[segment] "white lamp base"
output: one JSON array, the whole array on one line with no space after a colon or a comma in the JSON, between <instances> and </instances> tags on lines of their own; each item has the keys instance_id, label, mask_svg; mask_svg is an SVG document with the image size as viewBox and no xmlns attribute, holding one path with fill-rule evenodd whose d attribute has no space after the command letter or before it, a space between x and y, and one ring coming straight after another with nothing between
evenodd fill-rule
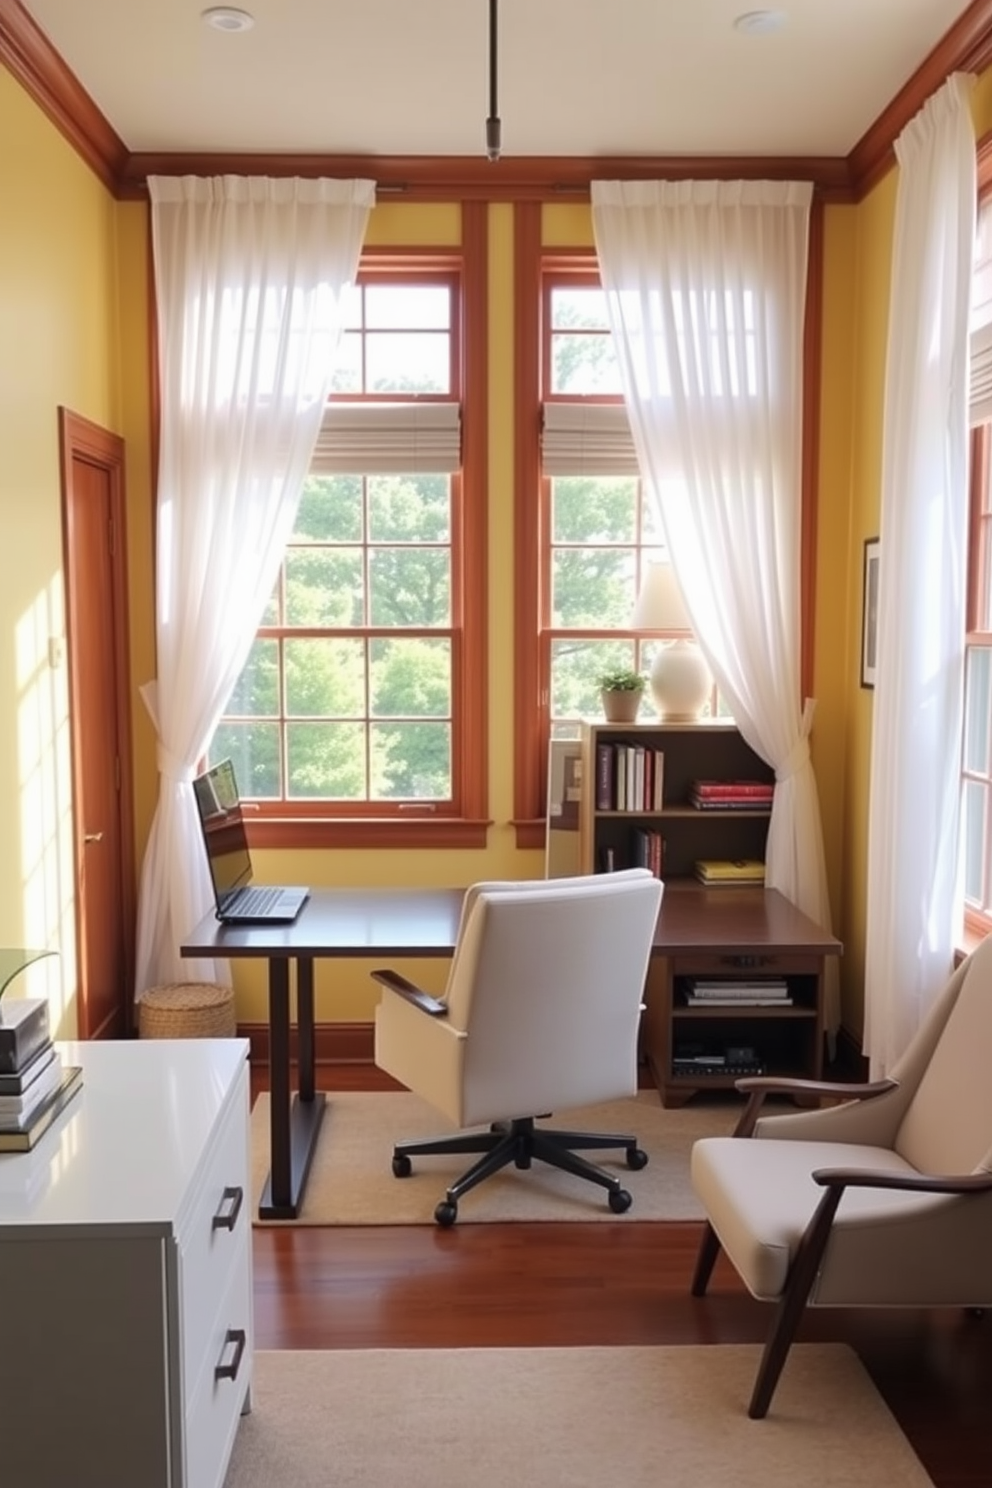
<instances>
[{"instance_id":1,"label":"white lamp base","mask_svg":"<svg viewBox=\"0 0 992 1488\"><path fill-rule=\"evenodd\" d=\"M712 677L701 651L694 641L679 639L660 646L655 655L650 672L650 685L655 703L662 721L694 721L710 696L712 685Z\"/></svg>"}]
</instances>

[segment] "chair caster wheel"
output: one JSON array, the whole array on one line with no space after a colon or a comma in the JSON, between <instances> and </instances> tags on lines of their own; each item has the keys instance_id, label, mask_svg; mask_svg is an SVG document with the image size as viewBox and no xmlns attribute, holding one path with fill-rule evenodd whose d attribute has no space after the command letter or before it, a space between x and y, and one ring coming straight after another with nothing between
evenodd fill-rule
<instances>
[{"instance_id":1,"label":"chair caster wheel","mask_svg":"<svg viewBox=\"0 0 992 1488\"><path fill-rule=\"evenodd\" d=\"M629 1169L634 1170L639 1170L644 1168L648 1162L648 1154L641 1149L635 1147L627 1150L626 1155L626 1162Z\"/></svg>"},{"instance_id":2,"label":"chair caster wheel","mask_svg":"<svg viewBox=\"0 0 992 1488\"><path fill-rule=\"evenodd\" d=\"M412 1169L412 1163L410 1157L405 1154L395 1154L392 1159L392 1169L393 1175L397 1178L404 1178L410 1176Z\"/></svg>"},{"instance_id":3,"label":"chair caster wheel","mask_svg":"<svg viewBox=\"0 0 992 1488\"><path fill-rule=\"evenodd\" d=\"M609 1190L608 1201L611 1211L616 1214L624 1213L631 1207L632 1197L630 1193L622 1188Z\"/></svg>"},{"instance_id":4,"label":"chair caster wheel","mask_svg":"<svg viewBox=\"0 0 992 1488\"><path fill-rule=\"evenodd\" d=\"M457 1204L448 1200L439 1202L434 1211L434 1217L437 1224L445 1229L453 1226L457 1218Z\"/></svg>"}]
</instances>

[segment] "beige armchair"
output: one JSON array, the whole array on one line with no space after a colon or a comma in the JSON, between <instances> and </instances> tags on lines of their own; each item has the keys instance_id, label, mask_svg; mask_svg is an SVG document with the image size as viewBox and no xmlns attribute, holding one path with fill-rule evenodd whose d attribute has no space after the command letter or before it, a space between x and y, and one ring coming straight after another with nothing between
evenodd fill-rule
<instances>
[{"instance_id":1,"label":"beige armchair","mask_svg":"<svg viewBox=\"0 0 992 1488\"><path fill-rule=\"evenodd\" d=\"M750 1417L764 1417L806 1305L985 1308L992 1300L992 937L956 971L889 1079L861 1087L753 1077L737 1082L751 1097L734 1137L697 1140L691 1158L692 1183L708 1217L691 1289L696 1297L704 1294L721 1247L754 1297L775 1303L775 1314L748 1409ZM765 1095L777 1091L843 1097L843 1103L816 1110L759 1117Z\"/></svg>"},{"instance_id":2,"label":"beige armchair","mask_svg":"<svg viewBox=\"0 0 992 1488\"><path fill-rule=\"evenodd\" d=\"M648 1161L632 1134L551 1131L537 1126L537 1117L636 1093L637 1036L644 984L662 896L662 884L644 869L609 874L527 882L479 883L466 891L455 952L443 998L434 998L390 970L371 973L385 989L375 1017L375 1063L446 1115L455 1127L477 1129L432 1139L399 1141L391 1162L396 1177L409 1176L413 1157L453 1152L479 1155L477 1161L448 1190L434 1212L440 1226L453 1225L462 1195L509 1163L526 1170L535 1158L606 1188L610 1210L620 1214L630 1207L632 1197L616 1177L576 1154L582 1150L624 1149L628 1167L637 1170Z\"/></svg>"}]
</instances>

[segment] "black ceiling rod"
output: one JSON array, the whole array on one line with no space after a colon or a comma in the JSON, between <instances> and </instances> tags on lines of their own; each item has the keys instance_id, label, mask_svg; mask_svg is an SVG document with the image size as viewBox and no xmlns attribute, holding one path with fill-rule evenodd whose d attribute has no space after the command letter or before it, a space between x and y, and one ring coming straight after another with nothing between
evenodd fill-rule
<instances>
[{"instance_id":1,"label":"black ceiling rod","mask_svg":"<svg viewBox=\"0 0 992 1488\"><path fill-rule=\"evenodd\" d=\"M498 0L489 0L489 116L486 121L486 133L487 157L490 162L499 161L501 150L501 123L498 114L497 89L498 75Z\"/></svg>"}]
</instances>

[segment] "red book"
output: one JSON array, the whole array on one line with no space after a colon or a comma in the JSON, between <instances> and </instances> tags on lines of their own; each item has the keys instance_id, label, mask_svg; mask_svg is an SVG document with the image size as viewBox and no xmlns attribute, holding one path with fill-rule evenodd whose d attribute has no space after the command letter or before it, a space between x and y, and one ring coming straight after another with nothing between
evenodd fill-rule
<instances>
[{"instance_id":1,"label":"red book","mask_svg":"<svg viewBox=\"0 0 992 1488\"><path fill-rule=\"evenodd\" d=\"M752 797L760 799L768 799L774 794L774 782L764 782L751 780L723 781L697 780L692 783L692 793L702 799L714 799Z\"/></svg>"}]
</instances>

